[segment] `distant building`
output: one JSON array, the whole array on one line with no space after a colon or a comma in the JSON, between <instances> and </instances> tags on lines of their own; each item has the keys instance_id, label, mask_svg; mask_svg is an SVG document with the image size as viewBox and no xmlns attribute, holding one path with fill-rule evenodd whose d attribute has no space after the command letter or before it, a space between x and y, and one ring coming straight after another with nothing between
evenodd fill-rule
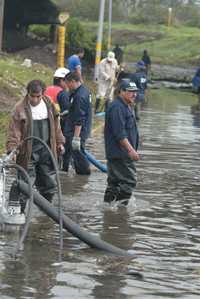
<instances>
[{"instance_id":1,"label":"distant building","mask_svg":"<svg viewBox=\"0 0 200 299\"><path fill-rule=\"evenodd\" d=\"M14 36L18 36L22 38L26 35L29 25L34 24L49 24L53 25L61 23L58 21L59 11L56 5L51 2L51 0L14 0L10 1L5 1L4 15L3 38L3 49L14 47L14 41L12 46L12 41Z\"/></svg>"}]
</instances>

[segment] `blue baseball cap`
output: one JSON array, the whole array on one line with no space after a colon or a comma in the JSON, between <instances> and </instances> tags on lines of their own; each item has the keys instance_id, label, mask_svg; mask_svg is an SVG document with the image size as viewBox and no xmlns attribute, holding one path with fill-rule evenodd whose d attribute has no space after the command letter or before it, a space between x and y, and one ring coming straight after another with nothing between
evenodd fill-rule
<instances>
[{"instance_id":1,"label":"blue baseball cap","mask_svg":"<svg viewBox=\"0 0 200 299\"><path fill-rule=\"evenodd\" d=\"M136 64L137 69L138 68L145 69L145 63L141 60L142 61L138 61Z\"/></svg>"},{"instance_id":2,"label":"blue baseball cap","mask_svg":"<svg viewBox=\"0 0 200 299\"><path fill-rule=\"evenodd\" d=\"M138 91L138 89L135 83L130 81L124 80L123 80L120 85L120 90L129 91Z\"/></svg>"}]
</instances>

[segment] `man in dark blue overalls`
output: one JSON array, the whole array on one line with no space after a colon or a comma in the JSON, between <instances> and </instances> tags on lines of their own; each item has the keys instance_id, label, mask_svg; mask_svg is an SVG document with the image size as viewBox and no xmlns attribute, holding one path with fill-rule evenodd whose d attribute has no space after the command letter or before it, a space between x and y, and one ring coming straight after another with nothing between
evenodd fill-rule
<instances>
[{"instance_id":1,"label":"man in dark blue overalls","mask_svg":"<svg viewBox=\"0 0 200 299\"><path fill-rule=\"evenodd\" d=\"M147 87L147 76L145 70L145 65L143 61L139 61L136 65L136 72L131 74L130 75L129 77L132 82L136 82L135 83L138 89L137 95L135 100L135 104L134 107L136 120L139 120L140 118L140 111L141 105L145 103L145 95Z\"/></svg>"},{"instance_id":2,"label":"man in dark blue overalls","mask_svg":"<svg viewBox=\"0 0 200 299\"><path fill-rule=\"evenodd\" d=\"M67 172L68 170L71 158L73 159L75 170L77 174L86 175L90 175L90 168L89 163L87 159L84 154L85 143L90 134L91 128L92 111L91 106L91 95L88 89L81 83L79 75L75 73L69 73L65 78L68 87L70 92L69 101L69 113L65 120L63 124L63 133L66 139L65 148L65 152L63 158L63 170Z\"/></svg>"},{"instance_id":3,"label":"man in dark blue overalls","mask_svg":"<svg viewBox=\"0 0 200 299\"><path fill-rule=\"evenodd\" d=\"M137 95L137 87L134 82L126 81L122 81L120 88L119 95L110 105L106 113L104 136L105 138L105 146L107 161L108 172L107 185L104 196L104 201L110 203L113 201L121 201L126 205L128 202L136 185L136 170L134 161L139 161L139 156L137 152L139 137L135 118L131 107Z\"/></svg>"}]
</instances>

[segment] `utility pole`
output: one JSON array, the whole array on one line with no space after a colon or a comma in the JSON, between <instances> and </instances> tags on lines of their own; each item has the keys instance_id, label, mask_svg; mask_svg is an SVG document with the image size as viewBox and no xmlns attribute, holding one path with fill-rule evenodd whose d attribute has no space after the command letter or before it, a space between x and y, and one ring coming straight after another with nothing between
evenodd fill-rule
<instances>
[{"instance_id":1,"label":"utility pole","mask_svg":"<svg viewBox=\"0 0 200 299\"><path fill-rule=\"evenodd\" d=\"M107 49L110 50L111 48L111 38L112 22L112 0L109 0L109 10L108 25L108 40Z\"/></svg>"},{"instance_id":2,"label":"utility pole","mask_svg":"<svg viewBox=\"0 0 200 299\"><path fill-rule=\"evenodd\" d=\"M172 23L172 7L169 7L168 10L168 23L167 26L168 24L168 29L171 27Z\"/></svg>"},{"instance_id":3,"label":"utility pole","mask_svg":"<svg viewBox=\"0 0 200 299\"><path fill-rule=\"evenodd\" d=\"M2 52L3 38L3 29L4 25L3 27L4 21L4 8L5 0L0 0L0 52Z\"/></svg>"},{"instance_id":4,"label":"utility pole","mask_svg":"<svg viewBox=\"0 0 200 299\"><path fill-rule=\"evenodd\" d=\"M95 67L94 76L94 80L97 81L98 75L99 65L101 58L102 42L103 30L104 16L105 4L105 0L100 0L99 18L98 29L98 33L96 45L96 50Z\"/></svg>"},{"instance_id":5,"label":"utility pole","mask_svg":"<svg viewBox=\"0 0 200 299\"><path fill-rule=\"evenodd\" d=\"M60 13L58 17L60 24L57 28L57 42L58 40L57 47L57 68L64 67L65 65L65 43L66 27L66 23L69 17L69 14L65 12L66 13Z\"/></svg>"}]
</instances>

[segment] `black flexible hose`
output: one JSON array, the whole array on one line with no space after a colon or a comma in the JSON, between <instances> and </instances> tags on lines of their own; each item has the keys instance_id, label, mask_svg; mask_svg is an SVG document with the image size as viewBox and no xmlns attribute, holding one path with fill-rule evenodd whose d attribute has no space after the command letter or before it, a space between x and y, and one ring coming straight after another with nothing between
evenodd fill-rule
<instances>
[{"instance_id":1,"label":"black flexible hose","mask_svg":"<svg viewBox=\"0 0 200 299\"><path fill-rule=\"evenodd\" d=\"M10 169L16 169L23 174L24 177L27 181L28 186L28 190L29 202L26 217L26 222L24 227L22 233L15 250L14 255L15 256L22 246L27 235L31 219L31 214L33 206L33 193L32 184L29 176L27 172L24 168L17 164L7 164L6 163L5 168Z\"/></svg>"},{"instance_id":2,"label":"black flexible hose","mask_svg":"<svg viewBox=\"0 0 200 299\"><path fill-rule=\"evenodd\" d=\"M79 225L74 222L68 217L62 213L62 217L63 227L73 235L78 238L82 241L90 246L90 247L105 251L116 255L134 257L134 256L125 250L121 249L106 242L102 240L98 237L88 232L84 229L82 229ZM34 202L37 206L57 223L59 223L59 216L56 209L46 200L43 197L43 196L34 190L33 191L33 198ZM22 192L26 194L28 194L28 188L26 183L22 181L19 182L19 187Z\"/></svg>"}]
</instances>

